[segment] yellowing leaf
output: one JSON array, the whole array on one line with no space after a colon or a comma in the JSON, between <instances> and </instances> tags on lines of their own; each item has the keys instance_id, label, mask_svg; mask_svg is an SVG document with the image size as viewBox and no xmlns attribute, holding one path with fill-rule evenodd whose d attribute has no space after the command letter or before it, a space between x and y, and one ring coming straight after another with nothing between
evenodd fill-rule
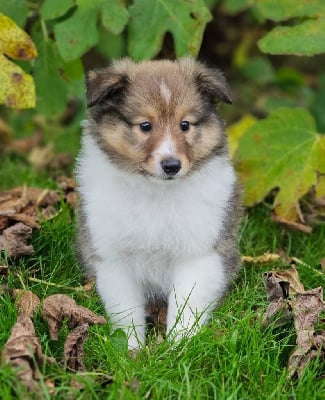
<instances>
[{"instance_id":1,"label":"yellowing leaf","mask_svg":"<svg viewBox=\"0 0 325 400\"><path fill-rule=\"evenodd\" d=\"M35 106L35 87L31 75L27 74L18 66L7 59L5 55L14 59L29 60L37 55L37 51L30 37L14 23L11 19L0 13L0 103L4 104L8 107L19 108L29 108Z\"/></svg>"},{"instance_id":2,"label":"yellowing leaf","mask_svg":"<svg viewBox=\"0 0 325 400\"><path fill-rule=\"evenodd\" d=\"M11 19L0 13L0 52L5 54L10 57L16 59L24 60L28 60L33 58L37 55L37 51L30 37L11 20Z\"/></svg>"},{"instance_id":3,"label":"yellowing leaf","mask_svg":"<svg viewBox=\"0 0 325 400\"><path fill-rule=\"evenodd\" d=\"M27 74L18 66L11 62L0 53L0 103L4 104L8 107L17 108L30 108L35 106L35 86L31 75Z\"/></svg>"},{"instance_id":4,"label":"yellowing leaf","mask_svg":"<svg viewBox=\"0 0 325 400\"><path fill-rule=\"evenodd\" d=\"M261 201L273 188L279 188L274 204L276 214L286 221L298 221L297 204L299 200L317 181L317 172L325 173L325 136L317 134L315 121L306 109L281 108L275 111L266 119L256 122L241 138L235 157L235 163L245 190L244 198L246 205L252 205Z\"/></svg>"},{"instance_id":5,"label":"yellowing leaf","mask_svg":"<svg viewBox=\"0 0 325 400\"><path fill-rule=\"evenodd\" d=\"M227 128L227 132L229 141L230 149L230 154L232 158L237 149L239 140L242 135L257 121L256 118L249 114L247 114L241 119L237 122L231 125Z\"/></svg>"}]
</instances>

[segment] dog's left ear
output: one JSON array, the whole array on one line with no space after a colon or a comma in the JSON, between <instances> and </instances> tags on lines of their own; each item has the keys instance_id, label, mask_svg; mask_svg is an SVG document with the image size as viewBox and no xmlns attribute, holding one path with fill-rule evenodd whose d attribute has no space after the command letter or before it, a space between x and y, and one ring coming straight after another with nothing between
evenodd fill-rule
<instances>
[{"instance_id":1,"label":"dog's left ear","mask_svg":"<svg viewBox=\"0 0 325 400\"><path fill-rule=\"evenodd\" d=\"M215 103L219 101L230 104L232 103L229 86L224 76L220 70L216 69L209 68L204 66L200 66L197 71L195 79L199 90L203 95L208 97L211 102Z\"/></svg>"}]
</instances>

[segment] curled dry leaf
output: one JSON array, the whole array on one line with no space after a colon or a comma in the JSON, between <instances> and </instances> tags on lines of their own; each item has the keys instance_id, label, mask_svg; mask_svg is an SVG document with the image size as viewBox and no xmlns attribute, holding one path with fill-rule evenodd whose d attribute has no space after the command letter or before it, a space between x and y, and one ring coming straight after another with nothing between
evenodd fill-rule
<instances>
[{"instance_id":1,"label":"curled dry leaf","mask_svg":"<svg viewBox=\"0 0 325 400\"><path fill-rule=\"evenodd\" d=\"M43 303L42 312L43 317L48 321L50 336L52 340L57 340L59 331L65 318L67 319L69 328L73 328L86 323L91 325L94 324L105 324L106 322L105 318L94 313L85 307L79 306L76 303L71 297L61 294L55 294L57 295L52 295L46 298Z\"/></svg>"},{"instance_id":2,"label":"curled dry leaf","mask_svg":"<svg viewBox=\"0 0 325 400\"><path fill-rule=\"evenodd\" d=\"M272 271L263 274L264 282L267 294L267 298L270 303L267 308L265 312L262 321L262 325L266 326L280 313L281 317L277 320L277 324L281 324L291 319L292 320L291 307L287 300L289 293L289 283L280 280L276 277Z\"/></svg>"},{"instance_id":3,"label":"curled dry leaf","mask_svg":"<svg viewBox=\"0 0 325 400\"><path fill-rule=\"evenodd\" d=\"M30 392L38 390L39 386L38 380L39 376L38 368L41 367L44 362L54 363L55 359L43 355L40 341L38 337L36 337L33 323L29 316L25 314L20 314L17 319L17 321L12 330L11 334L2 351L2 358L3 362L10 364L12 368L17 369L16 374L18 379Z\"/></svg>"},{"instance_id":4,"label":"curled dry leaf","mask_svg":"<svg viewBox=\"0 0 325 400\"><path fill-rule=\"evenodd\" d=\"M323 292L321 287L300 293L299 293L292 299L292 305L297 336L296 342L297 347L293 354L290 356L288 365L290 377L296 374L300 377L307 363L318 356L325 358L325 336L323 332L319 335L315 335L315 329L320 313L325 310L325 305L323 299Z\"/></svg>"},{"instance_id":5,"label":"curled dry leaf","mask_svg":"<svg viewBox=\"0 0 325 400\"><path fill-rule=\"evenodd\" d=\"M266 263L278 261L280 259L280 255L276 254L268 253L264 253L263 255L257 256L242 256L241 258L243 262L252 263Z\"/></svg>"},{"instance_id":6,"label":"curled dry leaf","mask_svg":"<svg viewBox=\"0 0 325 400\"><path fill-rule=\"evenodd\" d=\"M271 271L275 277L279 282L285 282L289 283L289 293L290 295L298 293L303 293L304 291L304 287L302 283L300 281L299 276L297 270L293 265L290 270L277 270Z\"/></svg>"},{"instance_id":7,"label":"curled dry leaf","mask_svg":"<svg viewBox=\"0 0 325 400\"><path fill-rule=\"evenodd\" d=\"M9 257L18 257L24 255L31 255L35 252L32 245L27 245L27 241L30 236L31 238L32 232L32 228L20 222L4 230L0 236L0 250L6 250Z\"/></svg>"},{"instance_id":8,"label":"curled dry leaf","mask_svg":"<svg viewBox=\"0 0 325 400\"><path fill-rule=\"evenodd\" d=\"M32 319L37 309L40 305L40 301L37 295L36 295L31 291L29 290L15 289L13 291L13 295L16 301L16 306L19 314L24 313L30 317Z\"/></svg>"},{"instance_id":9,"label":"curled dry leaf","mask_svg":"<svg viewBox=\"0 0 325 400\"><path fill-rule=\"evenodd\" d=\"M64 347L63 361L65 368L78 372L82 372L85 371L84 362L84 343L88 336L88 330L89 324L85 323L81 325L76 327L67 337L65 342Z\"/></svg>"},{"instance_id":10,"label":"curled dry leaf","mask_svg":"<svg viewBox=\"0 0 325 400\"><path fill-rule=\"evenodd\" d=\"M316 326L321 312L325 311L325 305L323 299L323 293L321 287L306 291L301 283L296 269L293 266L290 270L284 271L271 271L263 274L269 304L263 317L263 324L268 325L275 315L280 311L284 312L284 318L289 319L293 318L297 337L296 341L297 347L289 359L288 366L290 378L296 375L300 377L309 361L318 357L325 359L325 331L316 334Z\"/></svg>"}]
</instances>

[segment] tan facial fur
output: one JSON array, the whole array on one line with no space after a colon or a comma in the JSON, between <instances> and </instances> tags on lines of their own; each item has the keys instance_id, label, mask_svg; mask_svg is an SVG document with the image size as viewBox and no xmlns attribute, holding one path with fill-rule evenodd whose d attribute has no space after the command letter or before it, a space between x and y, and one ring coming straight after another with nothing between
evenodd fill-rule
<instances>
[{"instance_id":1,"label":"tan facial fur","mask_svg":"<svg viewBox=\"0 0 325 400\"><path fill-rule=\"evenodd\" d=\"M230 102L227 84L220 71L208 69L201 64L190 59L183 59L179 61L147 61L136 64L127 59L115 63L105 70L93 71L88 75L87 88L87 96L92 124L92 132L100 146L114 162L130 171L164 179L169 178L179 178L185 176L210 157L227 151L225 136L222 125L216 113L215 104L218 100ZM178 160L181 164L178 172L168 175L163 161ZM147 133L140 128L144 122L150 123L151 129ZM184 132L181 128L182 121L189 121L189 129Z\"/></svg>"}]
</instances>

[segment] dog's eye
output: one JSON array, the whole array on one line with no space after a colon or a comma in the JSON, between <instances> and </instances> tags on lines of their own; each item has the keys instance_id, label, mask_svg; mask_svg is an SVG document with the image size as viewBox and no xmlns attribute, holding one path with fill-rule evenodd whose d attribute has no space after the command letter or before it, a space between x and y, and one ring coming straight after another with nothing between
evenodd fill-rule
<instances>
[{"instance_id":1,"label":"dog's eye","mask_svg":"<svg viewBox=\"0 0 325 400\"><path fill-rule=\"evenodd\" d=\"M183 132L187 132L189 130L190 126L190 125L189 121L184 120L184 122L183 120L180 124L180 127Z\"/></svg>"},{"instance_id":2,"label":"dog's eye","mask_svg":"<svg viewBox=\"0 0 325 400\"><path fill-rule=\"evenodd\" d=\"M147 132L146 133L151 131L152 129L152 124L150 122L146 121L142 123L140 123L140 128L143 132Z\"/></svg>"}]
</instances>

